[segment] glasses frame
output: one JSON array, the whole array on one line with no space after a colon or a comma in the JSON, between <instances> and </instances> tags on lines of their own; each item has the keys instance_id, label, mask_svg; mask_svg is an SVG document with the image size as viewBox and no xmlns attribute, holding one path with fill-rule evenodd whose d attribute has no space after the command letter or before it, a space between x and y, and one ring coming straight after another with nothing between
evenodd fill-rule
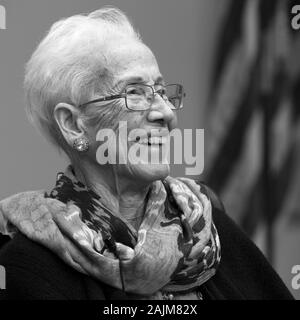
<instances>
[{"instance_id":1,"label":"glasses frame","mask_svg":"<svg viewBox=\"0 0 300 320\"><path fill-rule=\"evenodd\" d=\"M154 98L155 94L159 94L161 98L165 101L169 101L170 100L164 98L160 93L153 88L153 86L139 83L133 83L128 85L128 86L141 85L151 88L153 98L149 108L145 109L131 109L128 107L127 100L127 86L125 89L121 94L106 96L100 97L96 99L87 102L79 105L80 108L93 103L109 101L122 98L125 98L125 104L127 109L131 111L144 111L149 110L154 101ZM170 103L172 111L173 110L179 110L183 108L183 99L186 95L186 94L182 85L180 84L169 84L162 87L165 88L172 86L178 86L182 92L182 96L181 98L180 105L177 109L172 103Z\"/></svg>"}]
</instances>

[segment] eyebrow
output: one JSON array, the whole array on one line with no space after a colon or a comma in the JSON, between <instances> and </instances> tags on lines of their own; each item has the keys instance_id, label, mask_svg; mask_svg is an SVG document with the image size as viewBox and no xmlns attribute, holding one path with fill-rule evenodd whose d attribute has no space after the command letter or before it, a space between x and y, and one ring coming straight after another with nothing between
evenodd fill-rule
<instances>
[{"instance_id":1,"label":"eyebrow","mask_svg":"<svg viewBox=\"0 0 300 320\"><path fill-rule=\"evenodd\" d=\"M127 84L140 83L145 83L146 85L147 81L146 82L145 78L138 76L129 76L129 77L119 80L114 86L114 88L121 84L123 84L122 86L122 90ZM160 84L164 84L164 80L162 76L158 76L155 81L154 85Z\"/></svg>"}]
</instances>

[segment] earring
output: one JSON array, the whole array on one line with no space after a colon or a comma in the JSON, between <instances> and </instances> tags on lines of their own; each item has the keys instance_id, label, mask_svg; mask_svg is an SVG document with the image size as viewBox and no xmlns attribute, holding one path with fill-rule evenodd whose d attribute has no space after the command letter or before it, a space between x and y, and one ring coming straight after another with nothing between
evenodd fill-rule
<instances>
[{"instance_id":1,"label":"earring","mask_svg":"<svg viewBox=\"0 0 300 320\"><path fill-rule=\"evenodd\" d=\"M78 138L74 140L73 147L73 148L79 152L84 152L88 150L89 146L89 140L87 138L83 137L82 138Z\"/></svg>"}]
</instances>

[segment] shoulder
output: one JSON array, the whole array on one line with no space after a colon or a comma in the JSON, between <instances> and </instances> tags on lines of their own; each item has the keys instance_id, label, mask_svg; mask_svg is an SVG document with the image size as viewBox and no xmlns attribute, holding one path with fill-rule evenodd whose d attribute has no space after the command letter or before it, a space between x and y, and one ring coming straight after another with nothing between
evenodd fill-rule
<instances>
[{"instance_id":1,"label":"shoulder","mask_svg":"<svg viewBox=\"0 0 300 320\"><path fill-rule=\"evenodd\" d=\"M213 208L215 208L221 211L225 212L225 210L224 206L222 202L215 192L207 185L203 182L197 181L195 182L200 185L201 189L201 192L205 194L210 200L212 202Z\"/></svg>"},{"instance_id":2,"label":"shoulder","mask_svg":"<svg viewBox=\"0 0 300 320\"><path fill-rule=\"evenodd\" d=\"M205 193L211 201L212 205L212 210L213 220L219 235L221 246L221 262L217 274L210 282L215 287L219 287L225 297L236 299L292 299L292 296L278 275L260 250L246 234L227 214L222 202L216 193L203 182L197 182L201 187L201 192Z\"/></svg>"},{"instance_id":3,"label":"shoulder","mask_svg":"<svg viewBox=\"0 0 300 320\"><path fill-rule=\"evenodd\" d=\"M13 239L4 244L0 250L0 264L5 268L6 276L6 289L1 291L1 299L19 299L23 300L32 299L56 299L60 300L71 299L86 299L86 293L84 289L84 279L86 276L81 274L65 264L65 263L48 249L32 241L19 232Z\"/></svg>"}]
</instances>

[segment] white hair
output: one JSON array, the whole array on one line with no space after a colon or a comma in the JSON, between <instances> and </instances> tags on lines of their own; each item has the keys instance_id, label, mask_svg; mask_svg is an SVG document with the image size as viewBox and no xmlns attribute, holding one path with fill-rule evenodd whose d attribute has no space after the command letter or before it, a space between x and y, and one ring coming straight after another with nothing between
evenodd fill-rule
<instances>
[{"instance_id":1,"label":"white hair","mask_svg":"<svg viewBox=\"0 0 300 320\"><path fill-rule=\"evenodd\" d=\"M125 14L117 8L111 7L104 7L87 15L77 15L66 18L54 23L47 35L38 46L26 66L24 86L26 98L26 110L29 118L51 142L60 147L65 148L65 142L55 121L53 113L55 106L60 102L64 102L79 105L95 93L104 92L107 88L109 73L106 67L105 42L115 35L130 38L140 41L142 40Z\"/></svg>"}]
</instances>

